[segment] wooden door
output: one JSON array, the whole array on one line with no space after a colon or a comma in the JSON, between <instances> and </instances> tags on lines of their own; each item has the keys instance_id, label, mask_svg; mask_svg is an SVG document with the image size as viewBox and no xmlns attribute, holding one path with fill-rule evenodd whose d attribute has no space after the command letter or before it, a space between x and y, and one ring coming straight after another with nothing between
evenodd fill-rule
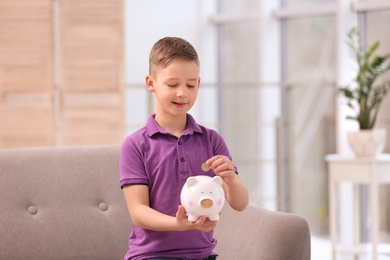
<instances>
[{"instance_id":1,"label":"wooden door","mask_svg":"<svg viewBox=\"0 0 390 260\"><path fill-rule=\"evenodd\" d=\"M53 29L52 2L48 0L32 0L26 1L0 0L0 148L6 148L28 146L41 146L52 145L54 141L53 95Z\"/></svg>"},{"instance_id":2,"label":"wooden door","mask_svg":"<svg viewBox=\"0 0 390 260\"><path fill-rule=\"evenodd\" d=\"M59 143L67 145L84 144L120 143L124 136L124 77L123 73L124 55L124 29L123 0L67 0L59 2L59 90L61 94L60 115L61 121Z\"/></svg>"},{"instance_id":3,"label":"wooden door","mask_svg":"<svg viewBox=\"0 0 390 260\"><path fill-rule=\"evenodd\" d=\"M57 1L47 0L0 0L0 148L61 145L118 144L124 137L124 35L123 0L61 0Z\"/></svg>"}]
</instances>

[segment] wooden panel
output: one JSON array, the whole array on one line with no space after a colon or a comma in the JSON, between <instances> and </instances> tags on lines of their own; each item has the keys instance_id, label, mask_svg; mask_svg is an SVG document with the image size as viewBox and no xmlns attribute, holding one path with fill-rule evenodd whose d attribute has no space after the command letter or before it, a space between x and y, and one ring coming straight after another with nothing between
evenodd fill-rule
<instances>
[{"instance_id":1,"label":"wooden panel","mask_svg":"<svg viewBox=\"0 0 390 260\"><path fill-rule=\"evenodd\" d=\"M58 145L109 144L120 143L124 137L124 72L123 0L25 0L21 1L9 0L0 0L0 144L0 148ZM54 17L54 2L58 7L57 17ZM54 84L55 72L58 76L58 86Z\"/></svg>"},{"instance_id":2,"label":"wooden panel","mask_svg":"<svg viewBox=\"0 0 390 260\"><path fill-rule=\"evenodd\" d=\"M87 145L94 144L111 144L115 143L119 144L123 141L122 122L118 120L118 108L87 108L70 108L65 110L63 116L65 117L62 119L68 123L64 125L62 132L62 142L65 144L74 144L74 143Z\"/></svg>"},{"instance_id":3,"label":"wooden panel","mask_svg":"<svg viewBox=\"0 0 390 260\"><path fill-rule=\"evenodd\" d=\"M121 110L122 98L120 94L116 93L99 93L77 94L69 93L71 94L64 95L63 103L65 108L62 113L62 119L64 123L62 129L61 143L66 144L80 144L120 143L123 141L123 122Z\"/></svg>"},{"instance_id":4,"label":"wooden panel","mask_svg":"<svg viewBox=\"0 0 390 260\"><path fill-rule=\"evenodd\" d=\"M68 93L68 94L64 96L63 102L64 106L68 108L87 107L110 107L112 108L117 106L122 103L122 96L118 93L89 93L85 94L75 93L77 94L72 93Z\"/></svg>"},{"instance_id":5,"label":"wooden panel","mask_svg":"<svg viewBox=\"0 0 390 260\"><path fill-rule=\"evenodd\" d=\"M53 130L54 124L53 120L54 118L51 97L47 94L5 94L2 99L1 112L0 116L2 124L1 129L2 143L1 147L6 148L10 148L32 146L49 146L54 144L54 137Z\"/></svg>"},{"instance_id":6,"label":"wooden panel","mask_svg":"<svg viewBox=\"0 0 390 260\"><path fill-rule=\"evenodd\" d=\"M118 0L106 1L95 1L81 0L79 1L62 1L60 8L60 44L61 88L67 92L113 92L122 91L123 83L123 40L123 2Z\"/></svg>"},{"instance_id":7,"label":"wooden panel","mask_svg":"<svg viewBox=\"0 0 390 260\"><path fill-rule=\"evenodd\" d=\"M35 0L25 1L1 0L0 7L0 15L1 19L0 26L0 148L4 148L54 145L53 85L53 51L52 0Z\"/></svg>"},{"instance_id":8,"label":"wooden panel","mask_svg":"<svg viewBox=\"0 0 390 260\"><path fill-rule=\"evenodd\" d=\"M31 107L25 106L27 107L3 107L2 124L2 148L11 148L33 146L50 146L54 144L53 125L53 114L52 110L46 107L39 107L35 106Z\"/></svg>"},{"instance_id":9,"label":"wooden panel","mask_svg":"<svg viewBox=\"0 0 390 260\"><path fill-rule=\"evenodd\" d=\"M1 19L0 28L0 69L2 72L1 90L4 92L44 92L49 91L52 87L53 61L52 48L53 44L52 39L52 6L49 0L33 1L1 1L0 14Z\"/></svg>"},{"instance_id":10,"label":"wooden panel","mask_svg":"<svg viewBox=\"0 0 390 260\"><path fill-rule=\"evenodd\" d=\"M71 0L69 1L60 1L60 44L59 48L60 54L60 61L61 119L61 144L69 145L76 144L116 144L122 142L124 137L124 80L123 69L124 57L124 43L123 28L124 24L123 13L123 0Z\"/></svg>"}]
</instances>

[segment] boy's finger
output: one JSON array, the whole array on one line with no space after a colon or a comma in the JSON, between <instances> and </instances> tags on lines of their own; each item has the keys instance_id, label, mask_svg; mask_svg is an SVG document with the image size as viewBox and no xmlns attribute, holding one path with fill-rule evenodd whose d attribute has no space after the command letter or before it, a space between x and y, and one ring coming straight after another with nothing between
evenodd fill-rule
<instances>
[{"instance_id":1,"label":"boy's finger","mask_svg":"<svg viewBox=\"0 0 390 260\"><path fill-rule=\"evenodd\" d=\"M201 216L197 219L199 220L196 220L195 224L198 225L200 225L204 223L206 218L204 217L206 216Z\"/></svg>"},{"instance_id":2,"label":"boy's finger","mask_svg":"<svg viewBox=\"0 0 390 260\"><path fill-rule=\"evenodd\" d=\"M185 210L183 206L181 205L178 206L177 216L181 218L186 216Z\"/></svg>"}]
</instances>

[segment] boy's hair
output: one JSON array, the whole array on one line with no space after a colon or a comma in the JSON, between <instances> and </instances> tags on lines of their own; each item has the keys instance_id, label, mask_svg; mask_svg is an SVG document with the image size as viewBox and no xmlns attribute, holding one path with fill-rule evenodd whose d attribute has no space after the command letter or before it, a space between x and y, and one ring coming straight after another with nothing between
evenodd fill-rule
<instances>
[{"instance_id":1,"label":"boy's hair","mask_svg":"<svg viewBox=\"0 0 390 260\"><path fill-rule=\"evenodd\" d=\"M149 60L149 74L154 73L157 68L164 68L168 66L172 61L195 61L199 66L199 60L198 55L194 47L187 41L181 38L175 37L166 37L157 41L152 48L150 53Z\"/></svg>"}]
</instances>

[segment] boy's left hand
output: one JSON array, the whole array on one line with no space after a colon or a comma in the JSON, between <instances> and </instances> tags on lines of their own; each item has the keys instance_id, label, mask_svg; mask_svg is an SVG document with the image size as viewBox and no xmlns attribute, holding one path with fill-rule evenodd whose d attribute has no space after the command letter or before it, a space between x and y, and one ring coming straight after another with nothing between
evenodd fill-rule
<instances>
[{"instance_id":1,"label":"boy's left hand","mask_svg":"<svg viewBox=\"0 0 390 260\"><path fill-rule=\"evenodd\" d=\"M237 178L237 173L236 175L234 166L233 162L226 156L222 155L216 155L209 159L205 162L209 167L209 168L213 170L216 175L221 177L226 184L228 184L232 182Z\"/></svg>"},{"instance_id":2,"label":"boy's left hand","mask_svg":"<svg viewBox=\"0 0 390 260\"><path fill-rule=\"evenodd\" d=\"M179 205L178 210L176 214L176 219L178 223L181 227L180 229L183 230L199 230L204 232L208 232L212 230L216 227L217 223L216 221L212 221L207 218L204 216L200 216L196 221L192 222L188 221L188 217L186 214L184 207L181 205Z\"/></svg>"}]
</instances>

